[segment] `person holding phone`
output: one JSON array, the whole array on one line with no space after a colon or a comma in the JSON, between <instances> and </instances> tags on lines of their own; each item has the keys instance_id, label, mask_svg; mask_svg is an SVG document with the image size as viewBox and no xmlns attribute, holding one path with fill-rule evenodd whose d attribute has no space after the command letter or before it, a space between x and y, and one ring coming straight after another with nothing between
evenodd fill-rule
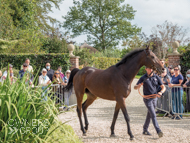
<instances>
[{"instance_id":1,"label":"person holding phone","mask_svg":"<svg viewBox=\"0 0 190 143\"><path fill-rule=\"evenodd\" d=\"M70 75L71 71L69 70L66 71L66 76L63 77L64 84L65 82L67 85Z\"/></svg>"},{"instance_id":2,"label":"person holding phone","mask_svg":"<svg viewBox=\"0 0 190 143\"><path fill-rule=\"evenodd\" d=\"M61 85L66 85L66 83L64 83L60 76L60 72L58 70L54 72L53 79L53 84L59 84L59 85L55 85L53 86L53 90L55 94L54 96L56 96L56 100L57 98L56 103L56 104L60 102L64 102L62 100L62 94L60 94L62 90L61 89L62 86Z\"/></svg>"}]
</instances>

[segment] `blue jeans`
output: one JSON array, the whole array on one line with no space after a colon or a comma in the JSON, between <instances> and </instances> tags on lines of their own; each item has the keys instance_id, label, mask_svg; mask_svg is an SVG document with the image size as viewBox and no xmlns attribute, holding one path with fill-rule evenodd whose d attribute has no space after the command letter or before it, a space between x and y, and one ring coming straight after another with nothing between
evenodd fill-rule
<instances>
[{"instance_id":1,"label":"blue jeans","mask_svg":"<svg viewBox=\"0 0 190 143\"><path fill-rule=\"evenodd\" d=\"M180 89L176 91L172 91L172 109L174 113L183 113L184 110L182 98L183 98L183 90ZM179 116L182 117L182 115Z\"/></svg>"},{"instance_id":2,"label":"blue jeans","mask_svg":"<svg viewBox=\"0 0 190 143\"><path fill-rule=\"evenodd\" d=\"M145 122L143 128L144 131L148 131L148 129L150 122L151 117L152 119L152 121L155 128L158 134L160 131L161 131L158 124L156 117L155 109L157 105L156 106L157 102L157 98L152 99L154 98L147 99L143 98L145 104L148 110Z\"/></svg>"},{"instance_id":3,"label":"blue jeans","mask_svg":"<svg viewBox=\"0 0 190 143\"><path fill-rule=\"evenodd\" d=\"M64 104L67 106L69 106L69 99L72 93L72 89L68 91L65 91L64 94Z\"/></svg>"},{"instance_id":4,"label":"blue jeans","mask_svg":"<svg viewBox=\"0 0 190 143\"><path fill-rule=\"evenodd\" d=\"M48 100L47 97L47 89L48 91L47 86L43 86L45 87L42 87L43 92L42 93L42 97L43 99L41 100L47 101Z\"/></svg>"}]
</instances>

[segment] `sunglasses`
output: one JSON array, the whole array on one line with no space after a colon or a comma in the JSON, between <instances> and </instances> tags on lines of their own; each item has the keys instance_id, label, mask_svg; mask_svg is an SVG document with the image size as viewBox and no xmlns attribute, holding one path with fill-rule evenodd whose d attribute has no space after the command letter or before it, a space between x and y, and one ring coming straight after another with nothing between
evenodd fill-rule
<instances>
[{"instance_id":1,"label":"sunglasses","mask_svg":"<svg viewBox=\"0 0 190 143\"><path fill-rule=\"evenodd\" d=\"M173 74L175 73L170 73Z\"/></svg>"},{"instance_id":2,"label":"sunglasses","mask_svg":"<svg viewBox=\"0 0 190 143\"><path fill-rule=\"evenodd\" d=\"M22 66L25 67L29 67L27 66Z\"/></svg>"},{"instance_id":3,"label":"sunglasses","mask_svg":"<svg viewBox=\"0 0 190 143\"><path fill-rule=\"evenodd\" d=\"M48 73L45 71L43 71L43 73Z\"/></svg>"},{"instance_id":4,"label":"sunglasses","mask_svg":"<svg viewBox=\"0 0 190 143\"><path fill-rule=\"evenodd\" d=\"M54 74L58 74L60 73L56 73Z\"/></svg>"},{"instance_id":5,"label":"sunglasses","mask_svg":"<svg viewBox=\"0 0 190 143\"><path fill-rule=\"evenodd\" d=\"M174 71L178 71L180 69L174 69Z\"/></svg>"},{"instance_id":6,"label":"sunglasses","mask_svg":"<svg viewBox=\"0 0 190 143\"><path fill-rule=\"evenodd\" d=\"M71 73L67 73L65 74L69 74Z\"/></svg>"}]
</instances>

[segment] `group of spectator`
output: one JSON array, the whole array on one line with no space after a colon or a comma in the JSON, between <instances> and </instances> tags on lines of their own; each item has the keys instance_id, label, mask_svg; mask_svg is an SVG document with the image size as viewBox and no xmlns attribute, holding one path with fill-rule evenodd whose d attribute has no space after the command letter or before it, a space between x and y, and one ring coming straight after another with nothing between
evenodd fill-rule
<instances>
[{"instance_id":1,"label":"group of spectator","mask_svg":"<svg viewBox=\"0 0 190 143\"><path fill-rule=\"evenodd\" d=\"M52 83L53 84L57 84L65 86L67 85L68 81L71 71L69 70L66 71L66 75L63 74L61 66L58 67L56 71L54 71L51 67L50 63L46 63L45 68L43 68L41 72L39 74L38 82L38 86L41 86L44 91L42 95L43 100L47 101L47 94L44 93L46 93L48 89L48 85ZM23 79L25 80L25 84L28 86L34 86L33 83L34 79L33 72L34 72L33 68L30 64L30 59L27 58L21 67L21 71L20 69L18 76L18 79L22 80ZM8 72L9 70L11 83L14 83L16 80L13 73L13 65L9 64L7 68L7 71L6 69L2 75L2 71L0 71L0 82L2 82L6 79L8 75ZM58 86L53 90L56 92L59 88L63 86ZM69 99L64 99L66 102L67 106L69 105L68 100L69 102ZM63 93L63 89L59 89L60 90L62 90L62 94ZM70 98L68 97L70 96L66 95L67 98ZM23 78L25 74L26 78ZM69 95L71 94L70 92ZM66 94L68 94L67 92ZM63 97L65 98L65 96Z\"/></svg>"},{"instance_id":2,"label":"group of spectator","mask_svg":"<svg viewBox=\"0 0 190 143\"><path fill-rule=\"evenodd\" d=\"M188 70L186 74L186 78L184 78L180 71L181 71L181 66L179 65L172 67L174 66L170 65L167 67L165 66L165 62L162 58L161 62L163 65L165 69L163 73L160 76L161 79L166 88L166 91L164 92L162 97L158 99L158 102L157 107L160 108L165 109L163 110L169 111L169 98L171 98L172 103L172 107L171 107L173 112L170 113L173 115L175 114L173 113L182 113L184 112L183 99L183 90L187 91L186 92L186 108L189 112L190 110L190 90L186 89L185 88L187 87L190 87L190 70ZM182 115L176 116L178 117L173 116L172 119L175 119L173 118L180 120L182 117ZM171 88L171 97L169 97L169 92ZM164 112L158 110L157 113L159 113ZM182 87L186 87L183 89Z\"/></svg>"}]
</instances>

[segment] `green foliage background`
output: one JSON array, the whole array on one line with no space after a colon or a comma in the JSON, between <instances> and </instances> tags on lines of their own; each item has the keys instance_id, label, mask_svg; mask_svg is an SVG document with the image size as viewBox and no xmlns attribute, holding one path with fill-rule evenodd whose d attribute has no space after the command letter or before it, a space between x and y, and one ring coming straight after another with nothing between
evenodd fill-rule
<instances>
[{"instance_id":1,"label":"green foliage background","mask_svg":"<svg viewBox=\"0 0 190 143\"><path fill-rule=\"evenodd\" d=\"M185 51L182 55L180 59L181 71L181 72L185 78L186 76L187 69L188 71L190 68L190 50L186 50L188 51Z\"/></svg>"}]
</instances>

